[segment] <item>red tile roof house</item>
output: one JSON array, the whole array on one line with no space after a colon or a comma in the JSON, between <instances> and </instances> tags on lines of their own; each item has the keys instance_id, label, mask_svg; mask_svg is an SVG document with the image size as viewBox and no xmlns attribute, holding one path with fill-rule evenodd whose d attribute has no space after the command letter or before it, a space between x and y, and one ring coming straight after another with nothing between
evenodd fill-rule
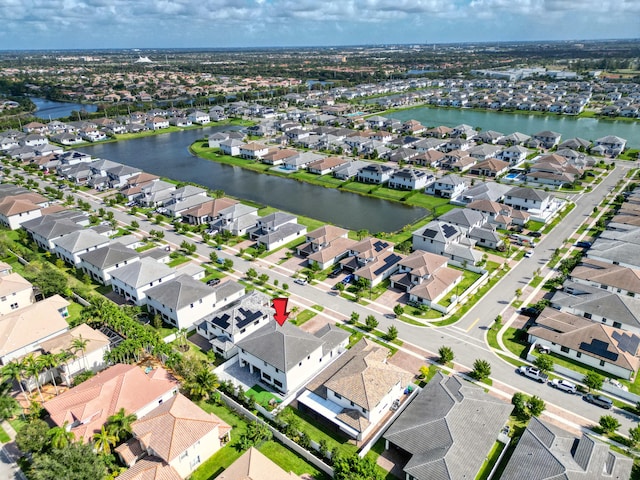
<instances>
[{"instance_id":1,"label":"red tile roof house","mask_svg":"<svg viewBox=\"0 0 640 480\"><path fill-rule=\"evenodd\" d=\"M206 412L181 394L177 394L132 424L133 438L115 450L125 464L132 468L119 476L119 480L131 480L141 478L157 478L168 479L188 477L193 471L222 447L230 438L231 427L215 415ZM145 477L143 473L151 468L156 471L156 476ZM162 471L165 476L158 476L158 470Z\"/></svg>"},{"instance_id":2,"label":"red tile roof house","mask_svg":"<svg viewBox=\"0 0 640 480\"><path fill-rule=\"evenodd\" d=\"M109 417L123 408L127 414L135 414L139 419L159 405L170 400L178 391L179 385L177 380L162 368L157 368L146 374L141 367L134 365L116 364L77 386L42 404L50 417L52 423L62 427L67 421L77 440L90 441L94 433L99 432Z\"/></svg>"}]
</instances>

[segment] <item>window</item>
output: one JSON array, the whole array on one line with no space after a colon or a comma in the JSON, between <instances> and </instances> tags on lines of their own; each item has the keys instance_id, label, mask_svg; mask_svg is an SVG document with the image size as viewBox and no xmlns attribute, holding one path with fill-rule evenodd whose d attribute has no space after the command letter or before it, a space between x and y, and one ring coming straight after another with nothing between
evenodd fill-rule
<instances>
[{"instance_id":1,"label":"window","mask_svg":"<svg viewBox=\"0 0 640 480\"><path fill-rule=\"evenodd\" d=\"M342 399L341 395L337 394L339 393L334 392L334 394L335 398L340 399Z\"/></svg>"},{"instance_id":2,"label":"window","mask_svg":"<svg viewBox=\"0 0 640 480\"><path fill-rule=\"evenodd\" d=\"M274 384L279 387L282 388L283 386L282 382L279 381L274 379Z\"/></svg>"},{"instance_id":3,"label":"window","mask_svg":"<svg viewBox=\"0 0 640 480\"><path fill-rule=\"evenodd\" d=\"M601 367L605 366L605 361L603 360L602 359L599 363Z\"/></svg>"},{"instance_id":4,"label":"window","mask_svg":"<svg viewBox=\"0 0 640 480\"><path fill-rule=\"evenodd\" d=\"M561 349L561 351L565 353L569 353L569 348L564 346L562 346Z\"/></svg>"},{"instance_id":5,"label":"window","mask_svg":"<svg viewBox=\"0 0 640 480\"><path fill-rule=\"evenodd\" d=\"M592 317L591 313L584 313L584 317L588 319L591 319Z\"/></svg>"},{"instance_id":6,"label":"window","mask_svg":"<svg viewBox=\"0 0 640 480\"><path fill-rule=\"evenodd\" d=\"M576 355L577 358L581 358L582 354L581 352L577 352Z\"/></svg>"},{"instance_id":7,"label":"window","mask_svg":"<svg viewBox=\"0 0 640 480\"><path fill-rule=\"evenodd\" d=\"M613 322L613 327L616 328L621 328L621 323L619 322Z\"/></svg>"},{"instance_id":8,"label":"window","mask_svg":"<svg viewBox=\"0 0 640 480\"><path fill-rule=\"evenodd\" d=\"M182 453L179 457L180 460L182 460L188 457L188 451L186 451Z\"/></svg>"},{"instance_id":9,"label":"window","mask_svg":"<svg viewBox=\"0 0 640 480\"><path fill-rule=\"evenodd\" d=\"M4 302L5 301L7 300L6 296L2 296L0 299L0 300Z\"/></svg>"},{"instance_id":10,"label":"window","mask_svg":"<svg viewBox=\"0 0 640 480\"><path fill-rule=\"evenodd\" d=\"M263 372L262 375L262 376L265 380L270 381L272 380L270 375L267 374Z\"/></svg>"}]
</instances>

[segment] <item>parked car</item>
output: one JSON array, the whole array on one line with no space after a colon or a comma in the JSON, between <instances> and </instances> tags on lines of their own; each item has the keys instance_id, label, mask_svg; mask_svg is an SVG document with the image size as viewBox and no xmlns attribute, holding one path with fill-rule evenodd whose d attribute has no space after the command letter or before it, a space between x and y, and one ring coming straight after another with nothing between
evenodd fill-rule
<instances>
[{"instance_id":1,"label":"parked car","mask_svg":"<svg viewBox=\"0 0 640 480\"><path fill-rule=\"evenodd\" d=\"M307 284L307 280L299 278L298 278L294 280L294 283L298 284L303 286Z\"/></svg>"},{"instance_id":2,"label":"parked car","mask_svg":"<svg viewBox=\"0 0 640 480\"><path fill-rule=\"evenodd\" d=\"M130 201L125 204L126 207L131 207L135 205L136 205L137 202L135 201Z\"/></svg>"},{"instance_id":3,"label":"parked car","mask_svg":"<svg viewBox=\"0 0 640 480\"><path fill-rule=\"evenodd\" d=\"M575 384L566 380L562 379L554 379L548 384L552 387L570 394L574 394L577 393L577 388Z\"/></svg>"},{"instance_id":4,"label":"parked car","mask_svg":"<svg viewBox=\"0 0 640 480\"><path fill-rule=\"evenodd\" d=\"M538 231L533 231L535 232L530 232L528 235L535 238L540 238L542 235L542 233Z\"/></svg>"},{"instance_id":5,"label":"parked car","mask_svg":"<svg viewBox=\"0 0 640 480\"><path fill-rule=\"evenodd\" d=\"M613 403L611 399L602 395L587 394L583 397L585 401L605 409L610 409L613 407Z\"/></svg>"},{"instance_id":6,"label":"parked car","mask_svg":"<svg viewBox=\"0 0 640 480\"><path fill-rule=\"evenodd\" d=\"M224 264L224 259L222 258L217 258L216 261L219 264Z\"/></svg>"},{"instance_id":7,"label":"parked car","mask_svg":"<svg viewBox=\"0 0 640 480\"><path fill-rule=\"evenodd\" d=\"M338 268L338 269L333 270L328 276L330 278L335 278L341 274L342 270Z\"/></svg>"},{"instance_id":8,"label":"parked car","mask_svg":"<svg viewBox=\"0 0 640 480\"><path fill-rule=\"evenodd\" d=\"M534 367L528 366L521 366L515 371L521 375L527 377L540 383L544 383L548 380L548 375L542 372L538 369Z\"/></svg>"},{"instance_id":9,"label":"parked car","mask_svg":"<svg viewBox=\"0 0 640 480\"><path fill-rule=\"evenodd\" d=\"M525 253L524 257L527 258L531 258L534 254L534 250L529 250Z\"/></svg>"},{"instance_id":10,"label":"parked car","mask_svg":"<svg viewBox=\"0 0 640 480\"><path fill-rule=\"evenodd\" d=\"M348 274L342 281L343 284L349 284L353 279L353 274Z\"/></svg>"},{"instance_id":11,"label":"parked car","mask_svg":"<svg viewBox=\"0 0 640 480\"><path fill-rule=\"evenodd\" d=\"M395 399L392 404L390 408L391 411L395 411L399 408L400 404L400 400L399 399Z\"/></svg>"},{"instance_id":12,"label":"parked car","mask_svg":"<svg viewBox=\"0 0 640 480\"><path fill-rule=\"evenodd\" d=\"M220 284L221 280L218 278L213 278L215 279L210 279L207 283L208 286L214 286Z\"/></svg>"},{"instance_id":13,"label":"parked car","mask_svg":"<svg viewBox=\"0 0 640 480\"><path fill-rule=\"evenodd\" d=\"M592 243L588 241L580 241L575 243L575 246L579 248L585 248L587 249L591 247L592 245Z\"/></svg>"},{"instance_id":14,"label":"parked car","mask_svg":"<svg viewBox=\"0 0 640 480\"><path fill-rule=\"evenodd\" d=\"M542 311L532 306L528 306L526 307L521 308L520 313L527 316L532 317L537 317L540 313Z\"/></svg>"}]
</instances>

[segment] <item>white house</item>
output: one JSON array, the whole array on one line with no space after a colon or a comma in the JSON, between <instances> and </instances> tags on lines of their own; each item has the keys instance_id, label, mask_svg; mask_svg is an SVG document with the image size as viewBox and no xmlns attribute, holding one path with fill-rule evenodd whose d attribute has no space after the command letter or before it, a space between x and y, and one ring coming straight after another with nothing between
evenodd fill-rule
<instances>
[{"instance_id":1,"label":"white house","mask_svg":"<svg viewBox=\"0 0 640 480\"><path fill-rule=\"evenodd\" d=\"M57 239L53 240L54 248L54 252L57 257L62 259L69 264L73 266L79 266L81 261L80 255L101 248L108 246L110 242L109 238L90 229L76 231Z\"/></svg>"},{"instance_id":2,"label":"white house","mask_svg":"<svg viewBox=\"0 0 640 480\"><path fill-rule=\"evenodd\" d=\"M111 281L110 272L121 267L140 260L140 256L135 250L124 245L116 241L110 245L85 253L79 255L80 261L79 267L94 280L106 285L110 285Z\"/></svg>"},{"instance_id":3,"label":"white house","mask_svg":"<svg viewBox=\"0 0 640 480\"><path fill-rule=\"evenodd\" d=\"M146 296L145 292L154 286L173 279L176 275L176 270L150 258L146 257L140 260L121 267L110 272L112 289L127 300L132 302L140 306L146 304Z\"/></svg>"},{"instance_id":4,"label":"white house","mask_svg":"<svg viewBox=\"0 0 640 480\"><path fill-rule=\"evenodd\" d=\"M435 177L431 173L424 170L419 170L411 168L405 168L398 171L393 172L389 179L388 186L390 188L405 190L419 190L424 188L431 182L435 181Z\"/></svg>"},{"instance_id":5,"label":"white house","mask_svg":"<svg viewBox=\"0 0 640 480\"><path fill-rule=\"evenodd\" d=\"M440 197L452 199L452 200L460 196L469 186L467 180L455 174L444 175L442 178L436 180L428 185L425 191L428 194Z\"/></svg>"},{"instance_id":6,"label":"white house","mask_svg":"<svg viewBox=\"0 0 640 480\"><path fill-rule=\"evenodd\" d=\"M627 140L613 135L607 135L609 136L602 137L596 140L595 145L597 147L601 146L605 148L604 153L611 156L616 156L623 152L626 145Z\"/></svg>"},{"instance_id":7,"label":"white house","mask_svg":"<svg viewBox=\"0 0 640 480\"><path fill-rule=\"evenodd\" d=\"M33 304L35 300L33 285L19 274L10 272L10 271L0 273L0 316L8 314L19 309Z\"/></svg>"},{"instance_id":8,"label":"white house","mask_svg":"<svg viewBox=\"0 0 640 480\"><path fill-rule=\"evenodd\" d=\"M192 123L204 125L209 123L211 122L210 115L207 113L200 111L196 110L188 115L188 119L191 120Z\"/></svg>"}]
</instances>

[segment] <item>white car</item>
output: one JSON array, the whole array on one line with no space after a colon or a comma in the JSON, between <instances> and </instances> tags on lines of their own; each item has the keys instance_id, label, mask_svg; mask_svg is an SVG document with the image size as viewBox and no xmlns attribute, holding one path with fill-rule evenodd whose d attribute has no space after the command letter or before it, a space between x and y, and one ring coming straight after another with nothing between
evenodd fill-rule
<instances>
[{"instance_id":1,"label":"white car","mask_svg":"<svg viewBox=\"0 0 640 480\"><path fill-rule=\"evenodd\" d=\"M303 286L307 284L307 281L304 279L297 278L299 279L295 279L294 282L295 283L299 285L303 285Z\"/></svg>"},{"instance_id":2,"label":"white car","mask_svg":"<svg viewBox=\"0 0 640 480\"><path fill-rule=\"evenodd\" d=\"M567 393L573 394L577 393L577 388L575 384L566 380L562 379L554 379L550 382L550 386L559 390L563 391Z\"/></svg>"},{"instance_id":3,"label":"white car","mask_svg":"<svg viewBox=\"0 0 640 480\"><path fill-rule=\"evenodd\" d=\"M533 256L534 255L534 251L533 250L529 250L525 253L524 257L527 258L529 258Z\"/></svg>"}]
</instances>

